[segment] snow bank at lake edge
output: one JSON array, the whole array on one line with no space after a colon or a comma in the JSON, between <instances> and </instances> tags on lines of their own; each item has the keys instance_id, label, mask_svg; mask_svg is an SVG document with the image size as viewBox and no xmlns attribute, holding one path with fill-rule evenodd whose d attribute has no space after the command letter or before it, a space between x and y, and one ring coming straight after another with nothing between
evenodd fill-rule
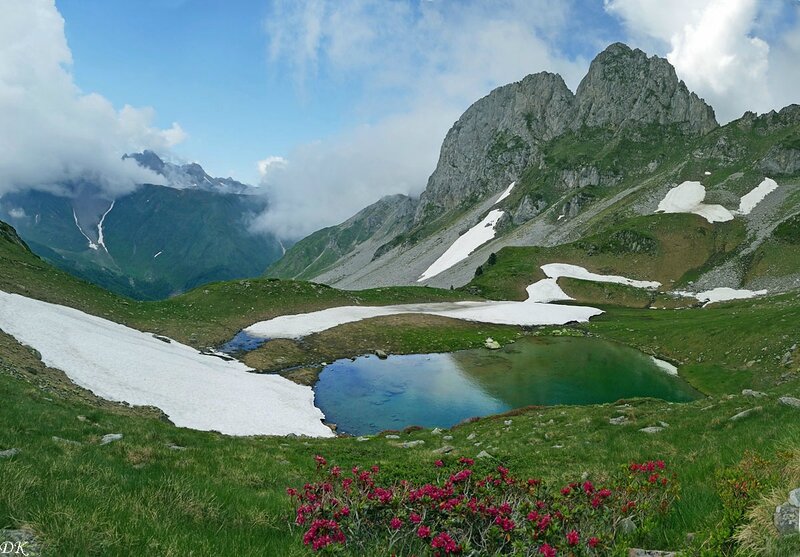
<instances>
[{"instance_id":1,"label":"snow bank at lake edge","mask_svg":"<svg viewBox=\"0 0 800 557\"><path fill-rule=\"evenodd\" d=\"M135 405L150 405L160 408L178 426L201 430L213 430L232 435L281 435L294 434L330 438L334 433L320 421L325 417L315 405L312 388L298 385L280 376L250 373L250 368L237 361L227 361L200 353L191 347L172 341L168 343L140 331L70 308L0 291L0 329L38 351L46 365L63 371L73 382L108 400L122 401Z\"/></svg>"}]
</instances>

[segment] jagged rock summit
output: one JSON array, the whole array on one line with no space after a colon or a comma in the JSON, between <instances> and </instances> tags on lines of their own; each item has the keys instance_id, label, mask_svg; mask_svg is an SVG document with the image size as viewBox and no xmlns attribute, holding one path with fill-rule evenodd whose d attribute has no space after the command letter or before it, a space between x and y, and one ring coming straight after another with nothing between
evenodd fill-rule
<instances>
[{"instance_id":1,"label":"jagged rock summit","mask_svg":"<svg viewBox=\"0 0 800 557\"><path fill-rule=\"evenodd\" d=\"M653 124L676 127L685 134L700 135L719 127L712 108L688 89L667 60L656 56L648 57L644 52L616 42L597 55L574 95L559 75L546 72L529 75L520 81L497 88L468 108L445 136L437 166L420 198L415 221L420 222L455 208L472 198L500 191L529 165L542 163L541 145L569 131L577 132L585 128L600 128L615 130Z\"/></svg>"}]
</instances>

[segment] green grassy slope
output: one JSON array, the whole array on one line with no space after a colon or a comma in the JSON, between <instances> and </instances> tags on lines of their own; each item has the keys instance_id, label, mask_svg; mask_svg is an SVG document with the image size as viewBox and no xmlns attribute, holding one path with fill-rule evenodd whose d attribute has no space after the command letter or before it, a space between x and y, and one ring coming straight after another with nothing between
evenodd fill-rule
<instances>
[{"instance_id":1,"label":"green grassy slope","mask_svg":"<svg viewBox=\"0 0 800 557\"><path fill-rule=\"evenodd\" d=\"M605 306L606 315L574 330L624 342L683 364L681 373L712 396L686 405L643 399L608 405L519 409L506 416L486 418L452 429L450 441L424 430L401 433L399 441L376 435L363 443L354 439L235 438L173 427L148 409L132 409L97 400L69 383L60 372L43 367L36 354L0 333L0 398L14 403L0 405L0 449L19 448L20 453L0 463L0 527L31 527L50 555L129 555L144 551L160 555L263 554L302 555L301 530L290 528L291 509L283 489L311 477L314 453L342 466L378 464L388 478L434 479L433 450L446 443L455 447L446 460L487 451L495 458L477 463L479 472L503 463L520 476L531 475L553 482L585 473L594 478L630 461L662 457L673 466L681 485L681 496L671 513L658 519L651 534L632 539L638 547L685 548L687 532L696 533L694 545L715 553L715 540L728 527L717 478L732 471L741 460L756 455L778 467L799 460L800 411L777 402L780 395L800 396L799 353L787 366L778 361L799 335L800 302L797 293L700 309L654 310ZM464 297L463 293L414 288L396 288L347 293L307 283L262 280L218 283L166 302L135 302L114 296L52 268L26 250L10 228L0 225L0 289L69 305L151 330L158 329L201 344L236 329L243 318L345 303L373 303ZM357 351L366 337L369 345L393 341L393 332L449 340L443 331L470 342L481 338L470 324L461 330L448 320L393 323L373 320L336 329L308 344L333 351L350 341ZM765 469L762 490L754 493L752 508L769 518L769 490L795 487L800 475L774 479ZM737 394L744 387L760 387L768 396L756 399ZM123 433L124 439L102 447L97 442L105 433ZM782 541L781 555L800 550L800 539ZM664 421L669 427L649 436L638 429ZM732 415L752 407L762 407L744 420L730 421ZM627 425L613 426L607 420L624 412L630 420ZM399 443L422 439L425 444L405 450ZM540 328L529 334L547 334L551 328ZM52 436L82 443L68 445ZM520 331L508 328L509 339Z\"/></svg>"}]
</instances>

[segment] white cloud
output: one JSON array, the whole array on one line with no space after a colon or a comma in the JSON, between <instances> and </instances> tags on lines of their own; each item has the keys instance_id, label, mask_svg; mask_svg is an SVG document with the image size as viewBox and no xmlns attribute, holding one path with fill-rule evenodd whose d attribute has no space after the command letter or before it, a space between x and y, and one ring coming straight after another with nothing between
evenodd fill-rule
<instances>
[{"instance_id":1,"label":"white cloud","mask_svg":"<svg viewBox=\"0 0 800 557\"><path fill-rule=\"evenodd\" d=\"M259 175L262 179L266 178L268 174L277 169L283 168L286 166L287 162L285 158L278 156L270 156L257 162L257 166Z\"/></svg>"},{"instance_id":2,"label":"white cloud","mask_svg":"<svg viewBox=\"0 0 800 557\"><path fill-rule=\"evenodd\" d=\"M148 108L140 109L127 106L117 111L108 100L95 93L85 94L77 88L69 69L73 59L64 34L64 21L52 0L0 0L0 151L0 193L27 188L55 189L56 184L86 179L96 182L110 196L130 191L141 182L162 183L162 178L129 160L121 160L122 154L147 148L162 151L183 140L186 135L177 123L164 131L153 126L154 111Z\"/></svg>"},{"instance_id":3,"label":"white cloud","mask_svg":"<svg viewBox=\"0 0 800 557\"><path fill-rule=\"evenodd\" d=\"M499 0L492 2L386 2L382 0L357 0L342 2L328 0L276 1L265 25L269 41L269 57L274 66L291 68L302 93L311 95L309 84L319 77L338 79L345 86L364 93L356 101L364 124L334 136L300 146L287 154L288 164L274 172L268 172L264 181L273 201L270 210L258 220L258 226L285 236L298 237L343 220L388 193L421 193L435 166L441 143L448 129L470 104L497 86L524 78L527 74L545 70L560 72L574 89L589 63L583 59L569 60L552 49L549 39L568 17L568 4L533 0Z\"/></svg>"},{"instance_id":4,"label":"white cloud","mask_svg":"<svg viewBox=\"0 0 800 557\"><path fill-rule=\"evenodd\" d=\"M798 35L798 28L790 30L777 40L776 48L755 33L767 33L775 22L779 5L774 2L757 2L753 0L677 0L670 2L655 0L605 0L606 11L622 19L634 43L658 53L664 53L688 87L706 99L715 109L719 120L724 123L740 116L747 110L762 112L779 108L798 99L794 93L800 85L800 74L797 70L796 59L787 54Z\"/></svg>"}]
</instances>

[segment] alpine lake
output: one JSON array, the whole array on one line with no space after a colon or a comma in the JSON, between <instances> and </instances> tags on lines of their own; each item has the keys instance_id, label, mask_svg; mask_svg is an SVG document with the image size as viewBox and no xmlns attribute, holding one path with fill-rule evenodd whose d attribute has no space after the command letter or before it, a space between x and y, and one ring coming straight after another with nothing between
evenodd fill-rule
<instances>
[{"instance_id":1,"label":"alpine lake","mask_svg":"<svg viewBox=\"0 0 800 557\"><path fill-rule=\"evenodd\" d=\"M688 402L703 396L680 377L665 371L650 356L629 347L594 338L566 337L525 337L498 350L478 349L447 353L392 355L385 359L370 355L336 361L324 367L314 388L316 405L324 412L327 421L337 425L337 432L352 435L365 435L387 430L399 430L412 425L447 428L472 417L492 415L527 406L576 405L607 403L634 397L651 397L673 402ZM254 347L245 334L233 348L248 350Z\"/></svg>"}]
</instances>

